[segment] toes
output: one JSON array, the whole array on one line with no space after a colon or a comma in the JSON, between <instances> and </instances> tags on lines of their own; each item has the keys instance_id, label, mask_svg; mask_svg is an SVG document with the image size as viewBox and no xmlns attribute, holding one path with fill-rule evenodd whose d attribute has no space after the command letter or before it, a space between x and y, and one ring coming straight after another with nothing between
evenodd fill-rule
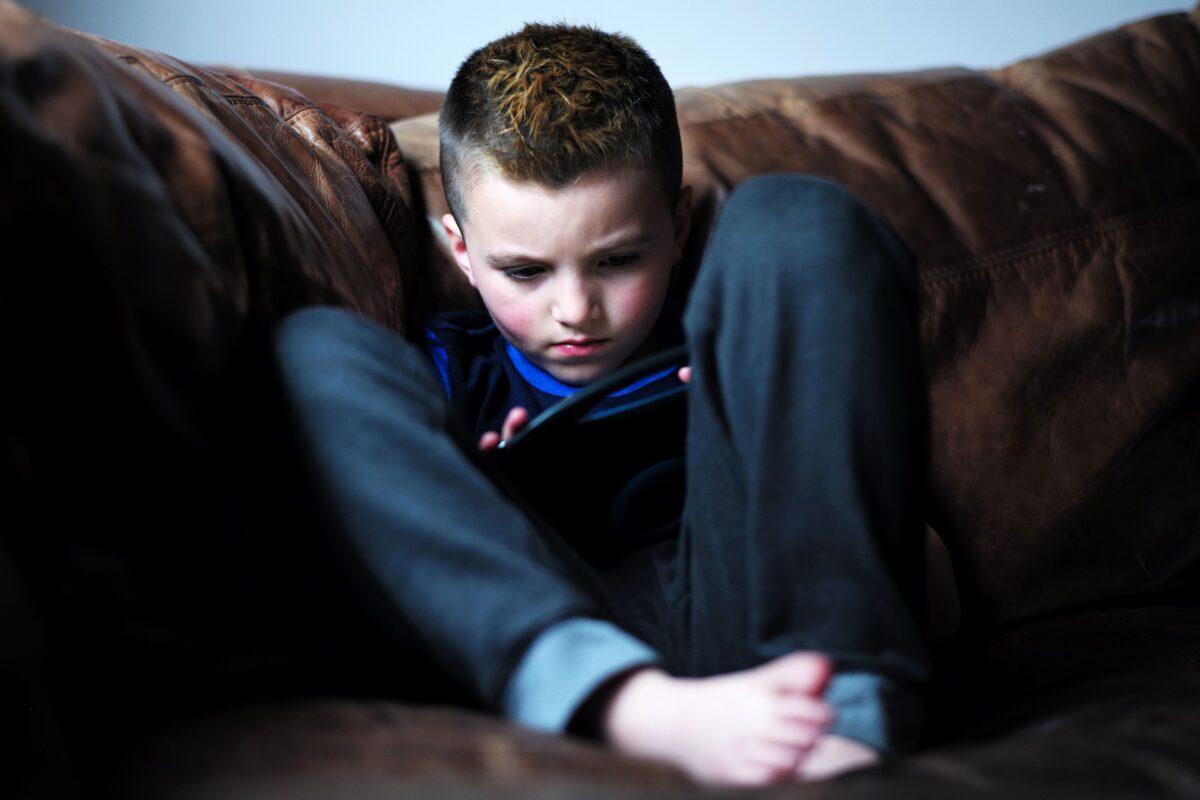
<instances>
[{"instance_id":1,"label":"toes","mask_svg":"<svg viewBox=\"0 0 1200 800\"><path fill-rule=\"evenodd\" d=\"M830 659L822 653L811 651L799 651L776 658L761 667L781 689L813 695L822 693L832 674L832 665Z\"/></svg>"},{"instance_id":2,"label":"toes","mask_svg":"<svg viewBox=\"0 0 1200 800\"><path fill-rule=\"evenodd\" d=\"M791 772L799 766L805 748L767 740L759 740L744 743L740 749L746 760L759 764L775 768L783 772Z\"/></svg>"},{"instance_id":3,"label":"toes","mask_svg":"<svg viewBox=\"0 0 1200 800\"><path fill-rule=\"evenodd\" d=\"M765 734L765 739L795 749L802 749L806 750L814 746L824 734L826 725L806 722L783 721L771 727Z\"/></svg>"},{"instance_id":4,"label":"toes","mask_svg":"<svg viewBox=\"0 0 1200 800\"><path fill-rule=\"evenodd\" d=\"M836 711L826 702L820 699L801 694L787 694L776 699L775 709L779 717L789 720L795 720L822 726L826 726L836 718Z\"/></svg>"}]
</instances>

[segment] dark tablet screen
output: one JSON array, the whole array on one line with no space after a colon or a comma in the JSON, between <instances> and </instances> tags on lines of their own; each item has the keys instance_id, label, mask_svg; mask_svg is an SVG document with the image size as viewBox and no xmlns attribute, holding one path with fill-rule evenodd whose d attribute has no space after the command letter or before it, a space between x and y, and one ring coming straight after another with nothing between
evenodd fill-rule
<instances>
[{"instance_id":1,"label":"dark tablet screen","mask_svg":"<svg viewBox=\"0 0 1200 800\"><path fill-rule=\"evenodd\" d=\"M643 376L673 365L684 366L687 362L687 346L681 346L644 358L580 390L537 417L501 448L489 452L496 467L533 507L584 556L596 561L631 548L677 517L682 500L683 454L687 421L687 385L681 382L656 395L590 414L591 408L607 395Z\"/></svg>"}]
</instances>

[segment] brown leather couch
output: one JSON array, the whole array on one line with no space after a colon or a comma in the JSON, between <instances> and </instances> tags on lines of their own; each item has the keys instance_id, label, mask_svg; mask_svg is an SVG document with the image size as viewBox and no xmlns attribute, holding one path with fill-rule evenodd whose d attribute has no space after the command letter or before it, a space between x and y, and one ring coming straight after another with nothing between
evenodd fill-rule
<instances>
[{"instance_id":1,"label":"brown leather couch","mask_svg":"<svg viewBox=\"0 0 1200 800\"><path fill-rule=\"evenodd\" d=\"M268 355L272 323L288 310L314 302L346 306L402 333L421 310L479 303L447 259L434 222L446 210L437 169L436 113L442 94L383 84L199 65L64 29L6 1L0 4L0 215L5 253L5 513L0 571L2 713L20 797L110 793L121 797L688 797L712 795L665 766L511 725L470 705L414 652L399 649L328 569L320 518L295 462ZM845 183L887 217L920 256L922 328L933 414L930 524L946 545L960 603L941 642L922 753L818 785L772 787L748 794L815 797L1200 797L1200 25L1200 6L1124 26L998 69L766 79L677 90L687 180L698 192L687 264L693 275L711 222L732 187L756 173L805 170Z\"/></svg>"}]
</instances>

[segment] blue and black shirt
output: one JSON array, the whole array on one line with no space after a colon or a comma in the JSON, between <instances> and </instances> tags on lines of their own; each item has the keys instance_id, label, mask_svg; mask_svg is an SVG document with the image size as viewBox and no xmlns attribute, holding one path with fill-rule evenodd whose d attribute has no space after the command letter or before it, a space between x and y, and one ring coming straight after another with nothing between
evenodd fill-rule
<instances>
[{"instance_id":1,"label":"blue and black shirt","mask_svg":"<svg viewBox=\"0 0 1200 800\"><path fill-rule=\"evenodd\" d=\"M527 358L502 335L486 311L478 310L439 311L422 319L423 348L436 366L451 407L477 441L487 431L499 432L510 409L519 406L526 407L530 420L549 407L581 389L562 382ZM669 367L610 393L589 414L603 413L681 387L676 367ZM656 325L665 347L683 343L680 302L669 295Z\"/></svg>"}]
</instances>

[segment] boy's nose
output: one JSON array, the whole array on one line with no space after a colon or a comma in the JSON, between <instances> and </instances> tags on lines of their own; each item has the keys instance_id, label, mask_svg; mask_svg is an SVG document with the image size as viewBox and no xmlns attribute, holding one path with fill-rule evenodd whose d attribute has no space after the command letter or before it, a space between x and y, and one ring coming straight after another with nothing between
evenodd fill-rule
<instances>
[{"instance_id":1,"label":"boy's nose","mask_svg":"<svg viewBox=\"0 0 1200 800\"><path fill-rule=\"evenodd\" d=\"M555 300L553 315L558 323L574 327L584 325L593 316L594 300L590 288L578 281L564 287Z\"/></svg>"}]
</instances>

